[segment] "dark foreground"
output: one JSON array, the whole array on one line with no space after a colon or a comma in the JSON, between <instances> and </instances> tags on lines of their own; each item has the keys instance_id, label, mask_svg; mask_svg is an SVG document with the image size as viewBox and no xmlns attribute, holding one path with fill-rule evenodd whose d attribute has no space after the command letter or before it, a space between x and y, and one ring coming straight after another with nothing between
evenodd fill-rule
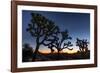
<instances>
[{"instance_id":1,"label":"dark foreground","mask_svg":"<svg viewBox=\"0 0 100 73\"><path fill-rule=\"evenodd\" d=\"M63 60L75 60L86 59L90 59L90 51L89 50L86 52L78 52L74 54L62 53L59 54L57 53L44 54L39 52L38 53L36 57L36 59L29 57L31 58L26 57L28 58L24 57L23 60L23 62L27 62L38 61L50 61ZM34 54L33 55L34 57Z\"/></svg>"}]
</instances>

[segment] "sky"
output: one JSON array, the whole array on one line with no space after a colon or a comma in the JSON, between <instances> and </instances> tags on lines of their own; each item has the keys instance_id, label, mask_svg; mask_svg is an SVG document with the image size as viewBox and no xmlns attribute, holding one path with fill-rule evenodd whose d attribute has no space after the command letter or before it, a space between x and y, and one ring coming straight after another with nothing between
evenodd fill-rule
<instances>
[{"instance_id":1,"label":"sky","mask_svg":"<svg viewBox=\"0 0 100 73\"><path fill-rule=\"evenodd\" d=\"M81 39L88 39L86 40L90 41L90 14L88 13L81 13L67 12L52 12L48 11L50 12L46 11L37 11L23 10L22 13L22 44L29 43L33 48L34 49L36 45L35 40L36 39L32 37L29 32L26 31L27 27L28 29L28 24L29 24L31 19L31 15L30 15L32 12L41 14L47 18L55 22L56 25L59 26L60 30L62 31L66 29L69 31L69 35L73 38L72 39L71 41L74 46L72 47L75 47L77 50L78 46L77 48L75 43L76 41L76 39L77 37ZM47 48L41 45L40 49L42 50L46 50Z\"/></svg>"}]
</instances>

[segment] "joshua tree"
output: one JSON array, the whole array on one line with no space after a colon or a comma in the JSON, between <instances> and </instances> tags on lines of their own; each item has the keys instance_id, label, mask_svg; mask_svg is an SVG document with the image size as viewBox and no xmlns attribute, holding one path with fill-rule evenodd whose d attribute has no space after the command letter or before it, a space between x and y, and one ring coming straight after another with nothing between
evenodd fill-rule
<instances>
[{"instance_id":1,"label":"joshua tree","mask_svg":"<svg viewBox=\"0 0 100 73\"><path fill-rule=\"evenodd\" d=\"M88 51L88 45L89 41L88 43L87 39L79 40L81 39L77 38L76 46L80 46L79 47L80 52L84 52L85 51L83 50Z\"/></svg>"},{"instance_id":2,"label":"joshua tree","mask_svg":"<svg viewBox=\"0 0 100 73\"><path fill-rule=\"evenodd\" d=\"M33 50L31 46L29 44L25 43L23 46L22 51L22 60L23 62L32 61L31 59L32 59L33 54Z\"/></svg>"},{"instance_id":3,"label":"joshua tree","mask_svg":"<svg viewBox=\"0 0 100 73\"><path fill-rule=\"evenodd\" d=\"M49 44L48 48L54 49L53 48L55 47L56 48L58 52L58 57L60 55L60 51L67 48L67 49L71 49L68 47L73 46L70 41L67 40L70 39L71 40L72 39L69 35L67 30L64 31L59 33L61 34L60 38L59 36L55 36L55 41L53 43ZM66 41L66 42L65 43L65 41ZM62 48L62 46L63 46L63 47Z\"/></svg>"},{"instance_id":4,"label":"joshua tree","mask_svg":"<svg viewBox=\"0 0 100 73\"><path fill-rule=\"evenodd\" d=\"M40 14L36 13L31 13L31 17L32 16L30 24L28 24L28 26L27 30L31 35L33 37L36 39L36 46L33 59L35 60L36 58L37 53L39 49L40 45L46 45L47 46L55 41L55 35L56 37L59 32L59 29L55 24L54 22L48 19Z\"/></svg>"},{"instance_id":5,"label":"joshua tree","mask_svg":"<svg viewBox=\"0 0 100 73\"><path fill-rule=\"evenodd\" d=\"M89 41L88 43L87 39L83 39L82 41L83 45L82 47L86 53L88 51L88 47Z\"/></svg>"}]
</instances>

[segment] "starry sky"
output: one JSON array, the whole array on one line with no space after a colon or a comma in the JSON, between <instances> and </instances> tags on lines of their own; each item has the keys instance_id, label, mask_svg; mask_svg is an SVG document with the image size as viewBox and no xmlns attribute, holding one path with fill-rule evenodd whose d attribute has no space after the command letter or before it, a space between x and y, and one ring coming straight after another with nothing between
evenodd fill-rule
<instances>
[{"instance_id":1,"label":"starry sky","mask_svg":"<svg viewBox=\"0 0 100 73\"><path fill-rule=\"evenodd\" d=\"M86 40L90 41L90 14L88 13L81 13L67 12L52 12L48 11L50 12L46 11L37 11L23 10L22 13L22 44L29 43L34 49L36 45L35 40L35 38L31 37L30 33L26 31L26 27L27 28L29 23L30 23L31 17L30 13L31 15L32 12L41 14L47 18L55 22L56 25L59 26L60 30L62 31L66 29L69 31L69 35L73 38L72 39L71 41L74 46L72 47L76 47L75 43L76 41L76 39L77 37L81 39L88 39ZM46 49L46 48L42 46L39 48L43 50L45 49Z\"/></svg>"}]
</instances>

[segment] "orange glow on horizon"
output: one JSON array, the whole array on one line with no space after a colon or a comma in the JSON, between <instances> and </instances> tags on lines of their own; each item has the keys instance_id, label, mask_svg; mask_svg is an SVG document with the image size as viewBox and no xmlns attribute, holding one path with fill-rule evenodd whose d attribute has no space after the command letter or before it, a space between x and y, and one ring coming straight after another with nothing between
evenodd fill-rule
<instances>
[{"instance_id":1,"label":"orange glow on horizon","mask_svg":"<svg viewBox=\"0 0 100 73\"><path fill-rule=\"evenodd\" d=\"M78 50L74 49L73 50L65 49L61 51L64 53L73 54L78 52Z\"/></svg>"},{"instance_id":2,"label":"orange glow on horizon","mask_svg":"<svg viewBox=\"0 0 100 73\"><path fill-rule=\"evenodd\" d=\"M78 52L79 51L75 49L71 50L67 49L62 49L64 50L60 51L60 53L64 53L73 54ZM50 54L51 53L50 49L46 50L42 50L44 49L38 51L44 54ZM53 52L53 53L57 53L57 50Z\"/></svg>"}]
</instances>

